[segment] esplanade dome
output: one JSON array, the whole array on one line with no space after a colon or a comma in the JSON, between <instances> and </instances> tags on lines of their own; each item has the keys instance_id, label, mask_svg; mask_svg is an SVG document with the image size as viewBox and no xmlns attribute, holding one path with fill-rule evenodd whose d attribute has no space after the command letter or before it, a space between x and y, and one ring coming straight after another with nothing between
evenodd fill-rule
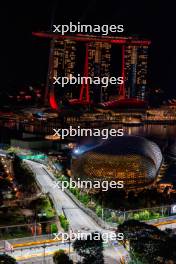
<instances>
[{"instance_id":1,"label":"esplanade dome","mask_svg":"<svg viewBox=\"0 0 176 264\"><path fill-rule=\"evenodd\" d=\"M100 181L107 180L124 181L124 189L134 189L143 188L147 186L152 184L155 180L159 169L162 163L162 154L158 146L153 142L146 139L142 137L136 136L121 136L115 137L105 141L103 143L93 147L87 150L77 152L77 155L73 155L72 160L72 176L75 180L79 178L83 180L98 180Z\"/></svg>"}]
</instances>

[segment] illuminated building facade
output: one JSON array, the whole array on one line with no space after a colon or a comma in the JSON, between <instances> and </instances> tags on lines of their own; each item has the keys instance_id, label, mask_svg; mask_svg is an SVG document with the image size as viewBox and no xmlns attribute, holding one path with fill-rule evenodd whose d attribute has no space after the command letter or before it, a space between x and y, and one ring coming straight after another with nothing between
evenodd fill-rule
<instances>
[{"instance_id":1,"label":"illuminated building facade","mask_svg":"<svg viewBox=\"0 0 176 264\"><path fill-rule=\"evenodd\" d=\"M89 43L88 47L89 51L88 62L88 68L89 76L94 77L110 77L110 73L111 53L111 44L107 43L99 42L91 42L93 43ZM99 102L106 101L107 95L107 88L103 87L99 87L99 85L93 85L90 89L90 93L91 93L94 100Z\"/></svg>"},{"instance_id":2,"label":"illuminated building facade","mask_svg":"<svg viewBox=\"0 0 176 264\"><path fill-rule=\"evenodd\" d=\"M160 150L158 146L154 143L150 141L140 137L130 136L124 136L120 137L113 138L100 145L94 147L89 150L82 152L80 148L79 152L80 154L73 155L72 164L72 177L76 179L80 178L84 180L98 180L102 181L106 180L111 181L124 181L124 187L127 191L133 189L135 190L144 188L150 186L154 183L158 173L160 167L162 163L162 155Z\"/></svg>"},{"instance_id":3,"label":"illuminated building facade","mask_svg":"<svg viewBox=\"0 0 176 264\"><path fill-rule=\"evenodd\" d=\"M125 45L124 56L125 66L124 70L126 93L127 98L138 98L143 100L146 99L147 87L147 76L148 56L148 46L143 45L139 46L131 45L127 45L126 47Z\"/></svg>"},{"instance_id":4,"label":"illuminated building facade","mask_svg":"<svg viewBox=\"0 0 176 264\"><path fill-rule=\"evenodd\" d=\"M86 73L76 72L76 63L80 63L80 60L76 61L77 47L77 43L69 39L62 40L54 40L53 57L53 67L52 65L49 76L50 84L51 86L53 81L53 76L57 78L63 76L68 77L71 75L81 74L86 75ZM111 54L110 50L112 45L108 43L96 42L91 42L88 46L88 76L93 77L91 78L98 77L103 77L105 76L110 77L110 62ZM106 89L102 87L99 87L99 85L91 84L89 88L90 95L92 100L100 102L106 100ZM73 99L74 95L73 89L70 88L66 95L68 99ZM84 50L85 52L85 47Z\"/></svg>"},{"instance_id":5,"label":"illuminated building facade","mask_svg":"<svg viewBox=\"0 0 176 264\"><path fill-rule=\"evenodd\" d=\"M75 61L76 53L75 55L76 47L76 42L68 39L64 40L56 40L55 42L54 53L53 57L54 63L53 67L54 69L54 76L56 77L64 75L65 76L69 77L69 74L74 74ZM51 77L53 77L52 75Z\"/></svg>"},{"instance_id":6,"label":"illuminated building facade","mask_svg":"<svg viewBox=\"0 0 176 264\"><path fill-rule=\"evenodd\" d=\"M117 95L115 104L119 105L119 99L123 101L123 105L131 104L133 106L144 105L144 100L146 96L147 80L147 72L148 46L152 43L148 40L141 40L135 37L112 37L89 35L61 35L53 33L46 33L38 32L32 34L38 37L47 38L51 39L51 44L49 65L48 80L51 80L46 84L45 103L49 98L51 107L55 109L59 109L58 103L55 97L54 88L51 84L52 77L66 76L79 73L83 76L88 77L108 77L112 76L111 67L112 45L118 45L121 49L121 58L116 61L114 66L118 69L120 65L120 74L117 76L122 76L124 80L123 84L116 87ZM90 102L106 104L111 106L111 101L107 103L107 88L104 88L100 85L84 84L80 87L76 87L79 91L79 95L75 97L71 91L68 98L73 99L68 102L72 105L78 104L79 105L92 104ZM77 73L77 66L75 71L74 69L76 64L80 64L82 68ZM81 46L83 51L82 53L77 52L77 46ZM143 103L139 101L143 99Z\"/></svg>"},{"instance_id":7,"label":"illuminated building facade","mask_svg":"<svg viewBox=\"0 0 176 264\"><path fill-rule=\"evenodd\" d=\"M57 77L55 78L62 77L62 76L69 77L70 75L74 75L75 68L76 50L76 42L69 39L66 39L62 40L53 40L53 48L52 53L53 51L52 58L52 64L50 67L49 74L48 79L49 77L49 85L52 86L53 81L53 77ZM72 90L70 90L67 94L68 98L72 98Z\"/></svg>"}]
</instances>

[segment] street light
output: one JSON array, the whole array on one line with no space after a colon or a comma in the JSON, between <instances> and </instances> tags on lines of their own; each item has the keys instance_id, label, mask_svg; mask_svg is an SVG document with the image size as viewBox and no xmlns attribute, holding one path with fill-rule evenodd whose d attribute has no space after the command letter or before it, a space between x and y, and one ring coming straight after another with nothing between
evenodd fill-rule
<instances>
[{"instance_id":1,"label":"street light","mask_svg":"<svg viewBox=\"0 0 176 264\"><path fill-rule=\"evenodd\" d=\"M43 263L45 264L46 262L45 255L45 251L46 247L47 247L45 243L44 244L43 246L42 246L44 250Z\"/></svg>"}]
</instances>

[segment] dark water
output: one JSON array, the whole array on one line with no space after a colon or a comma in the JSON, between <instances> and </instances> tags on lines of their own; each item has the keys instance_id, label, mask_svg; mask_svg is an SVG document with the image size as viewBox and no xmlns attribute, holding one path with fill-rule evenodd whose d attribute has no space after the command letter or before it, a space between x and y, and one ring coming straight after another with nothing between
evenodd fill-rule
<instances>
[{"instance_id":1,"label":"dark water","mask_svg":"<svg viewBox=\"0 0 176 264\"><path fill-rule=\"evenodd\" d=\"M134 127L128 126L129 127L125 126L123 127L124 135L128 135L141 136L149 139L157 143L161 148L166 144L173 144L176 139L176 125L159 125L149 124L151 125L137 126L132 126ZM88 137L84 138L79 138L79 140L78 140L80 144L95 144L100 142L104 140L103 139L94 137ZM113 124L108 128L114 128L117 130L118 128L122 128L122 126L118 124L118 125Z\"/></svg>"},{"instance_id":2,"label":"dark water","mask_svg":"<svg viewBox=\"0 0 176 264\"><path fill-rule=\"evenodd\" d=\"M125 127L124 130L124 134L131 135L135 135L144 137L149 139L153 141L159 145L162 151L167 147L167 148L176 142L176 125L155 125L152 124L148 125L132 127Z\"/></svg>"},{"instance_id":3,"label":"dark water","mask_svg":"<svg viewBox=\"0 0 176 264\"><path fill-rule=\"evenodd\" d=\"M171 139L171 140L176 138L176 125L155 125L151 124L151 125L138 126L132 127L124 127L124 133L130 135L136 135L153 138L157 138L162 140L166 140ZM111 127L116 128L117 128L116 124Z\"/></svg>"}]
</instances>

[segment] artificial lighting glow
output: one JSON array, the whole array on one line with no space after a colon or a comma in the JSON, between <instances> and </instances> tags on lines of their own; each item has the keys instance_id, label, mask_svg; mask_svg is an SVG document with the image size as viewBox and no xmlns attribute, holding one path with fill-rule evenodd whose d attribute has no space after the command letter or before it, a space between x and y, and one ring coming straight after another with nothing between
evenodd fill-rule
<instances>
[{"instance_id":1,"label":"artificial lighting glow","mask_svg":"<svg viewBox=\"0 0 176 264\"><path fill-rule=\"evenodd\" d=\"M57 135L47 135L46 134L45 139L52 140L60 140L61 136Z\"/></svg>"},{"instance_id":2,"label":"artificial lighting glow","mask_svg":"<svg viewBox=\"0 0 176 264\"><path fill-rule=\"evenodd\" d=\"M82 147L78 147L74 149L73 150L73 154L78 155L80 155L84 153L86 149L84 146L80 146Z\"/></svg>"},{"instance_id":3,"label":"artificial lighting glow","mask_svg":"<svg viewBox=\"0 0 176 264\"><path fill-rule=\"evenodd\" d=\"M68 146L69 149L74 149L76 146L76 144L74 143L69 143Z\"/></svg>"},{"instance_id":4,"label":"artificial lighting glow","mask_svg":"<svg viewBox=\"0 0 176 264\"><path fill-rule=\"evenodd\" d=\"M75 148L73 152L76 154L80 154L80 149L78 147L76 150Z\"/></svg>"}]
</instances>

